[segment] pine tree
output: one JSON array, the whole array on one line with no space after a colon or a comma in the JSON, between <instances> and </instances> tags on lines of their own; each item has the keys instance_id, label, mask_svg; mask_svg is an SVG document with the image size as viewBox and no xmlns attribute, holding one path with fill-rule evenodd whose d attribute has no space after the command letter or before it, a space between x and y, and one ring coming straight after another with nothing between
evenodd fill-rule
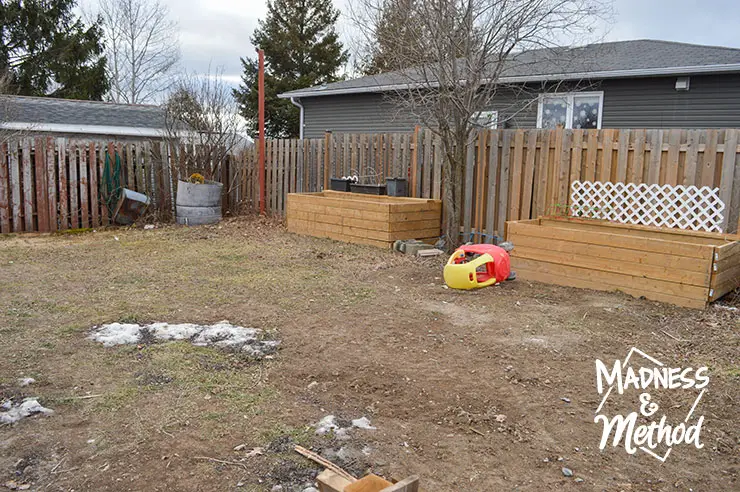
<instances>
[{"instance_id":1,"label":"pine tree","mask_svg":"<svg viewBox=\"0 0 740 492\"><path fill-rule=\"evenodd\" d=\"M3 0L0 4L0 73L9 79L9 91L23 95L100 100L110 87L105 74L105 60L103 54L102 32L98 24L87 26L73 12L77 0Z\"/></svg>"},{"instance_id":2,"label":"pine tree","mask_svg":"<svg viewBox=\"0 0 740 492\"><path fill-rule=\"evenodd\" d=\"M332 82L338 80L338 70L348 61L348 53L343 47L335 28L339 13L332 5L332 0L269 0L267 18L261 21L251 38L251 43L265 51L265 109L266 131L268 136L280 138L299 136L299 111L289 100L277 98L278 94L292 90ZM243 69L242 84L233 93L246 120L249 132L255 136L258 130L258 88L257 84L258 62L255 58L242 58Z\"/></svg>"}]
</instances>

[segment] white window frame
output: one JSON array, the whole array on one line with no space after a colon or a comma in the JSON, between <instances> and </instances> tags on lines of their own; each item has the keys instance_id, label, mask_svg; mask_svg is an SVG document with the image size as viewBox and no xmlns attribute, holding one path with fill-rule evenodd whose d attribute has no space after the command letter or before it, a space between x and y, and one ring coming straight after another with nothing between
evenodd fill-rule
<instances>
[{"instance_id":1,"label":"white window frame","mask_svg":"<svg viewBox=\"0 0 740 492\"><path fill-rule=\"evenodd\" d=\"M493 110L487 111L479 111L476 115L474 123L481 128L494 129L498 129L498 111ZM484 119L490 122L485 125L481 124L480 121Z\"/></svg>"},{"instance_id":2,"label":"white window frame","mask_svg":"<svg viewBox=\"0 0 740 492\"><path fill-rule=\"evenodd\" d=\"M566 99L566 129L572 129L573 121L574 96L597 96L599 99L599 108L597 120L597 129L602 129L602 120L604 91L575 92L561 92L543 93L538 96L537 128L542 128L543 105L545 97L558 97Z\"/></svg>"}]
</instances>

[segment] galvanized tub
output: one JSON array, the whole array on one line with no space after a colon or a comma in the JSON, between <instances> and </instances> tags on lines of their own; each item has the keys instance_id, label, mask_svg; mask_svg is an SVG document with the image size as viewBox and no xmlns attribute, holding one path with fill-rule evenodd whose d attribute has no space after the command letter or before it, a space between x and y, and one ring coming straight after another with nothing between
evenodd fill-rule
<instances>
[{"instance_id":1,"label":"galvanized tub","mask_svg":"<svg viewBox=\"0 0 740 492\"><path fill-rule=\"evenodd\" d=\"M176 219L178 224L187 225L201 225L218 223L222 218L221 198L222 194L223 184L212 181L207 181L202 184L196 184L180 180L178 184L176 199Z\"/></svg>"},{"instance_id":2,"label":"galvanized tub","mask_svg":"<svg viewBox=\"0 0 740 492\"><path fill-rule=\"evenodd\" d=\"M119 199L113 214L113 222L120 225L131 225L144 213L151 202L148 196L129 189L124 188Z\"/></svg>"}]
</instances>

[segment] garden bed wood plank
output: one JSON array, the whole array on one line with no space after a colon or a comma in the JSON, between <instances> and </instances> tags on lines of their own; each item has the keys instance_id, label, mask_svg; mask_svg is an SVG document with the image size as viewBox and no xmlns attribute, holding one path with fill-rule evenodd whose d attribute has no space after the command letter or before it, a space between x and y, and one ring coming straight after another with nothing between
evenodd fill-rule
<instances>
[{"instance_id":1,"label":"garden bed wood plank","mask_svg":"<svg viewBox=\"0 0 740 492\"><path fill-rule=\"evenodd\" d=\"M728 244L740 239L740 235L678 229L663 228L634 224L610 223L609 227L621 234L628 234L684 242L715 245L723 241ZM553 217L541 217L541 224L551 224L563 227L570 227L576 229L603 230L602 220L596 219L587 219L575 217Z\"/></svg>"},{"instance_id":2,"label":"garden bed wood plank","mask_svg":"<svg viewBox=\"0 0 740 492\"><path fill-rule=\"evenodd\" d=\"M535 280L562 285L603 290L618 290L634 295L687 307L702 308L740 284L740 236L624 225L602 221L546 217L540 219L507 223L507 239L513 242L515 247L511 254L513 268L522 280Z\"/></svg>"},{"instance_id":3,"label":"garden bed wood plank","mask_svg":"<svg viewBox=\"0 0 740 492\"><path fill-rule=\"evenodd\" d=\"M534 225L509 222L509 235L514 233L549 239L555 239L599 245L622 247L628 249L665 253L694 258L707 259L713 250L711 245L699 245L641 237L626 236L621 234L574 230L561 227L543 227Z\"/></svg>"},{"instance_id":4,"label":"garden bed wood plank","mask_svg":"<svg viewBox=\"0 0 740 492\"><path fill-rule=\"evenodd\" d=\"M706 301L680 298L670 295L643 290L637 287L611 286L601 281L596 281L590 278L581 276L580 272L572 266L556 271L540 268L536 263L531 267L523 262L516 266L517 277L523 280L531 280L551 284L604 291L619 291L637 297L644 297L656 301L674 304L684 307L702 309L706 308Z\"/></svg>"}]
</instances>

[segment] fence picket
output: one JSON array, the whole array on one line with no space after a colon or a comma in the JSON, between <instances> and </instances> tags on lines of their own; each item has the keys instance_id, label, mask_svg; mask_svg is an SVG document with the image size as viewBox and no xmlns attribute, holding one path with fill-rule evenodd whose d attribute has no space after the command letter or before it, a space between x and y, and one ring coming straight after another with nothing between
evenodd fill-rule
<instances>
[{"instance_id":1,"label":"fence picket","mask_svg":"<svg viewBox=\"0 0 740 492\"><path fill-rule=\"evenodd\" d=\"M25 231L31 231L35 230L33 216L33 185L31 151L32 147L32 139L26 137L23 141L22 166L23 192L23 210Z\"/></svg>"},{"instance_id":2,"label":"fence picket","mask_svg":"<svg viewBox=\"0 0 740 492\"><path fill-rule=\"evenodd\" d=\"M89 216L88 170L87 161L87 146L81 143L79 146L80 164L79 171L80 193L81 223L81 227L86 228L90 227Z\"/></svg>"},{"instance_id":3,"label":"fence picket","mask_svg":"<svg viewBox=\"0 0 740 492\"><path fill-rule=\"evenodd\" d=\"M13 232L21 232L23 229L21 218L21 185L20 181L21 171L19 165L19 145L18 141L11 141L9 147L9 177L10 197L12 205L12 228Z\"/></svg>"},{"instance_id":4,"label":"fence picket","mask_svg":"<svg viewBox=\"0 0 740 492\"><path fill-rule=\"evenodd\" d=\"M50 230L48 213L49 209L48 205L47 178L44 139L37 137L34 141L34 159L35 195L36 201L35 205L37 220L37 230L41 232L47 232Z\"/></svg>"},{"instance_id":5,"label":"fence picket","mask_svg":"<svg viewBox=\"0 0 740 492\"><path fill-rule=\"evenodd\" d=\"M488 201L487 206L486 229L488 235L487 242L492 243L495 232L496 224L496 200L498 196L498 190L497 185L498 181L499 157L499 132L493 130L489 135L488 176L488 188L487 197Z\"/></svg>"},{"instance_id":6,"label":"fence picket","mask_svg":"<svg viewBox=\"0 0 740 492\"><path fill-rule=\"evenodd\" d=\"M726 204L726 209L721 226L722 230L726 230L730 213L730 206L732 199L732 192L735 175L736 159L736 152L738 141L738 131L734 129L728 129L725 134L724 149L721 172L721 176L719 190L719 197Z\"/></svg>"},{"instance_id":7,"label":"fence picket","mask_svg":"<svg viewBox=\"0 0 740 492\"><path fill-rule=\"evenodd\" d=\"M615 181L620 182L627 182L627 174L629 151L629 144L631 135L630 130L626 129L627 130L621 130L619 134L617 157L617 163Z\"/></svg>"},{"instance_id":8,"label":"fence picket","mask_svg":"<svg viewBox=\"0 0 740 492\"><path fill-rule=\"evenodd\" d=\"M700 185L713 187L716 168L716 152L718 140L718 131L715 129L710 129L706 135L707 138L704 153L703 163L701 171L701 178Z\"/></svg>"},{"instance_id":9,"label":"fence picket","mask_svg":"<svg viewBox=\"0 0 740 492\"><path fill-rule=\"evenodd\" d=\"M7 142L2 142L0 145L0 233L6 234L10 232L10 220L11 214L10 207L9 192L10 188L8 180L9 163L8 162L8 146Z\"/></svg>"},{"instance_id":10,"label":"fence picket","mask_svg":"<svg viewBox=\"0 0 740 492\"><path fill-rule=\"evenodd\" d=\"M516 130L514 141L514 147L513 160L511 164L510 179L511 183L509 213L509 220L518 220L520 216L521 204L522 163L523 155L524 130Z\"/></svg>"},{"instance_id":11,"label":"fence picket","mask_svg":"<svg viewBox=\"0 0 740 492\"><path fill-rule=\"evenodd\" d=\"M498 191L499 189L498 212L498 221L499 235L505 230L505 223L509 215L509 191L510 157L511 135L511 131L502 131L503 136Z\"/></svg>"}]
</instances>

